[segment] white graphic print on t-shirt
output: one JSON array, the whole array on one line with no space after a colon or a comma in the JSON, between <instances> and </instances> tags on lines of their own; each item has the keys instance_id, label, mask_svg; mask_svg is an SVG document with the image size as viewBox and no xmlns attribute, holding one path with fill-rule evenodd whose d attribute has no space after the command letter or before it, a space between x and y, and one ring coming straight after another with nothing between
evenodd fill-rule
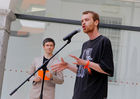
<instances>
[{"instance_id":1,"label":"white graphic print on t-shirt","mask_svg":"<svg viewBox=\"0 0 140 99\"><path fill-rule=\"evenodd\" d=\"M92 48L88 48L84 50L82 55L82 59L91 61L92 59L91 54L93 49ZM79 77L83 78L85 75L85 69L83 67L85 66L81 65L80 65L77 73L77 77Z\"/></svg>"}]
</instances>

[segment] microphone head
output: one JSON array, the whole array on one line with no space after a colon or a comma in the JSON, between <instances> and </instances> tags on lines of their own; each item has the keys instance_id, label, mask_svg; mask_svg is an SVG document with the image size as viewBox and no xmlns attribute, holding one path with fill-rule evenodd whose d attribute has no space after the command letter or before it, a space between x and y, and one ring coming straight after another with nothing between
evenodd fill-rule
<instances>
[{"instance_id":1,"label":"microphone head","mask_svg":"<svg viewBox=\"0 0 140 99\"><path fill-rule=\"evenodd\" d=\"M80 27L78 30L77 28L77 32L80 32L81 31Z\"/></svg>"},{"instance_id":2,"label":"microphone head","mask_svg":"<svg viewBox=\"0 0 140 99\"><path fill-rule=\"evenodd\" d=\"M69 34L65 37L63 38L64 42L65 40L69 40L76 34L82 30L78 29L76 30L75 30Z\"/></svg>"}]
</instances>

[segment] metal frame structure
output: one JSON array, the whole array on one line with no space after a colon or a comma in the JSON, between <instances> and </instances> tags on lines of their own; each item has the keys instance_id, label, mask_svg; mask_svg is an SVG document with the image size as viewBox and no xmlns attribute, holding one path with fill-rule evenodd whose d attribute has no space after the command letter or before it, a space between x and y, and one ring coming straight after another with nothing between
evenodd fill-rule
<instances>
[{"instance_id":1,"label":"metal frame structure","mask_svg":"<svg viewBox=\"0 0 140 99\"><path fill-rule=\"evenodd\" d=\"M48 17L36 16L31 15L19 14L15 14L18 19L32 20L36 21L51 22L57 23L68 24L77 25L81 25L81 22L78 20L65 19L57 18ZM107 24L101 23L100 22L99 27L104 28L116 29L123 30L136 31L140 31L140 27L134 26L121 25L111 24Z\"/></svg>"}]
</instances>

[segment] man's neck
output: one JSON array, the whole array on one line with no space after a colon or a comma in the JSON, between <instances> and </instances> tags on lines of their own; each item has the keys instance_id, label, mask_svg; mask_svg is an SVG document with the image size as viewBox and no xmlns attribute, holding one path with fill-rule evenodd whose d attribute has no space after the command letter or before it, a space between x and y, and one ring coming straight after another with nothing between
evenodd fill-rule
<instances>
[{"instance_id":1,"label":"man's neck","mask_svg":"<svg viewBox=\"0 0 140 99\"><path fill-rule=\"evenodd\" d=\"M47 59L51 58L53 54L46 54L45 52L44 57Z\"/></svg>"},{"instance_id":2,"label":"man's neck","mask_svg":"<svg viewBox=\"0 0 140 99\"><path fill-rule=\"evenodd\" d=\"M88 35L90 40L93 40L99 36L100 36L100 32L99 34L98 30L94 30L93 32L90 32L86 34Z\"/></svg>"}]
</instances>

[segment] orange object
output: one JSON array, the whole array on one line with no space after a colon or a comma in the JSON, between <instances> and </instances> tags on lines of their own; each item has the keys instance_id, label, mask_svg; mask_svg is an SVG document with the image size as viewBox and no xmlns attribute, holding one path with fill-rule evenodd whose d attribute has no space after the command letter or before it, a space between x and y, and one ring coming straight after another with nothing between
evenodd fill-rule
<instances>
[{"instance_id":1,"label":"orange object","mask_svg":"<svg viewBox=\"0 0 140 99\"><path fill-rule=\"evenodd\" d=\"M43 79L43 70L39 70L38 72L38 76L42 77L40 78ZM44 79L45 80L50 80L50 78L49 78L45 75ZM44 74L46 74L51 71L47 70L46 69L46 73Z\"/></svg>"},{"instance_id":2,"label":"orange object","mask_svg":"<svg viewBox=\"0 0 140 99\"><path fill-rule=\"evenodd\" d=\"M86 66L85 64L84 69L88 69L89 74L91 74L91 69L89 67L90 61L88 59Z\"/></svg>"}]
</instances>

